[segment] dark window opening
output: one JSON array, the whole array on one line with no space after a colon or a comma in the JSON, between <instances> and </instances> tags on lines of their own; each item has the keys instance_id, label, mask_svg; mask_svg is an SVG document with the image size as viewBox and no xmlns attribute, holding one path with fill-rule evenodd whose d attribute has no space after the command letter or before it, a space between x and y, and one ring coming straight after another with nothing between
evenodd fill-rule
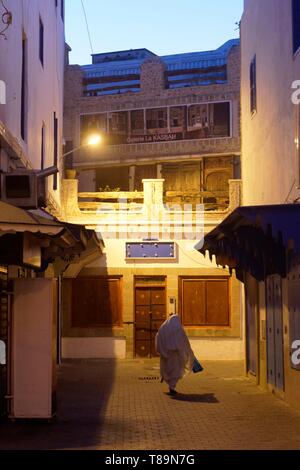
<instances>
[{"instance_id":1,"label":"dark window opening","mask_svg":"<svg viewBox=\"0 0 300 470\"><path fill-rule=\"evenodd\" d=\"M40 17L39 22L39 56L41 64L44 65L44 25Z\"/></svg>"},{"instance_id":2,"label":"dark window opening","mask_svg":"<svg viewBox=\"0 0 300 470\"><path fill-rule=\"evenodd\" d=\"M300 47L300 0L292 0L292 12L293 32L293 51L295 54Z\"/></svg>"},{"instance_id":3,"label":"dark window opening","mask_svg":"<svg viewBox=\"0 0 300 470\"><path fill-rule=\"evenodd\" d=\"M56 116L56 113L54 113L54 152L53 165L56 166L58 165L58 120ZM57 172L53 177L53 190L57 190L58 186L58 181Z\"/></svg>"},{"instance_id":4,"label":"dark window opening","mask_svg":"<svg viewBox=\"0 0 300 470\"><path fill-rule=\"evenodd\" d=\"M27 65L26 61L27 57L27 43L26 38L23 38L22 43L22 67L21 88L21 136L24 141L26 140L26 106L26 83Z\"/></svg>"},{"instance_id":5,"label":"dark window opening","mask_svg":"<svg viewBox=\"0 0 300 470\"><path fill-rule=\"evenodd\" d=\"M213 104L213 135L217 137L218 136L230 136L230 102L220 103ZM210 114L212 117L212 112Z\"/></svg>"},{"instance_id":6,"label":"dark window opening","mask_svg":"<svg viewBox=\"0 0 300 470\"><path fill-rule=\"evenodd\" d=\"M97 170L96 177L97 191L106 192L129 191L129 167L115 167L111 168L102 168Z\"/></svg>"},{"instance_id":7,"label":"dark window opening","mask_svg":"<svg viewBox=\"0 0 300 470\"><path fill-rule=\"evenodd\" d=\"M5 179L6 193L6 199L23 198L28 198L31 196L30 185L30 177L27 175L22 176L20 175L6 175Z\"/></svg>"},{"instance_id":8,"label":"dark window opening","mask_svg":"<svg viewBox=\"0 0 300 470\"><path fill-rule=\"evenodd\" d=\"M65 17L64 8L65 8L64 4L64 0L61 0L61 16L63 23L64 21L64 15Z\"/></svg>"},{"instance_id":9,"label":"dark window opening","mask_svg":"<svg viewBox=\"0 0 300 470\"><path fill-rule=\"evenodd\" d=\"M250 65L250 106L251 112L252 114L256 112L257 110L257 86L256 65L256 55Z\"/></svg>"}]
</instances>

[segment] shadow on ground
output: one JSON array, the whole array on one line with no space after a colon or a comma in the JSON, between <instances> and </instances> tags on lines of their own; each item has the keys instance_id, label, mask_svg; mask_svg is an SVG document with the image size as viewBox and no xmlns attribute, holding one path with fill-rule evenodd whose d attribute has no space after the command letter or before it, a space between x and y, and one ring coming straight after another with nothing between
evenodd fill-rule
<instances>
[{"instance_id":1,"label":"shadow on ground","mask_svg":"<svg viewBox=\"0 0 300 470\"><path fill-rule=\"evenodd\" d=\"M35 450L66 449L95 448L99 443L99 439L103 425L107 404L110 397L115 378L115 360L101 360L89 361L79 360L64 362L59 371L57 396L58 400L58 407L57 416L50 421L33 420L18 420L1 424L0 429L0 449L12 450L17 449L31 449Z\"/></svg>"},{"instance_id":2,"label":"shadow on ground","mask_svg":"<svg viewBox=\"0 0 300 470\"><path fill-rule=\"evenodd\" d=\"M171 396L172 400L188 402L199 403L219 403L219 400L217 399L213 393L205 394L188 394L178 393L177 395Z\"/></svg>"}]
</instances>

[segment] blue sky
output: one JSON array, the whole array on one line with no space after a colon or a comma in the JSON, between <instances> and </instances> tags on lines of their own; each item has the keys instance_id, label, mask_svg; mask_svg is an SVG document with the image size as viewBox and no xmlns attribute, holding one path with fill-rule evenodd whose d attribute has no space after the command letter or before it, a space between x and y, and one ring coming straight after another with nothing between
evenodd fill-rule
<instances>
[{"instance_id":1,"label":"blue sky","mask_svg":"<svg viewBox=\"0 0 300 470\"><path fill-rule=\"evenodd\" d=\"M229 39L238 37L239 33L235 24L241 18L244 0L107 0L83 0L86 10L94 52L104 52L140 48L147 48L159 55L163 55L215 49ZM91 63L91 50L81 3L81 0L66 0L66 39L72 50L70 57L71 63L86 64Z\"/></svg>"}]
</instances>

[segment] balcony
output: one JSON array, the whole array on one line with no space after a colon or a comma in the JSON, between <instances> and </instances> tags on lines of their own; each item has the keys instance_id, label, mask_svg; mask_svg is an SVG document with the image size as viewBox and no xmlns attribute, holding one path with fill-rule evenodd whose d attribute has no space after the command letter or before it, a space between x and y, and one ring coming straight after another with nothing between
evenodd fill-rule
<instances>
[{"instance_id":1,"label":"balcony","mask_svg":"<svg viewBox=\"0 0 300 470\"><path fill-rule=\"evenodd\" d=\"M213 203L193 205L189 203L185 204L171 203L166 202L169 198L178 197L177 192L164 192L163 188L164 180L156 179L143 181L144 192L126 192L78 193L78 180L63 180L62 189L62 198L63 218L68 222L82 224L90 228L94 228L105 236L111 236L115 238L128 238L137 237L140 233L145 234L144 239L149 235L149 226L151 230L151 237L154 232L157 237L172 239L182 235L184 229L186 237L192 237L196 230L197 234L203 231L207 232L220 223L241 203L241 180L229 180L229 196L227 205ZM195 195L200 198L206 196L205 192ZM220 199L225 195L220 193Z\"/></svg>"},{"instance_id":2,"label":"balcony","mask_svg":"<svg viewBox=\"0 0 300 470\"><path fill-rule=\"evenodd\" d=\"M221 138L214 138L199 140L173 141L149 143L124 144L116 145L107 145L100 149L88 149L79 153L77 157L74 153L74 168L81 168L90 169L107 164L128 164L133 163L136 158L141 162L153 161L153 158L158 158L162 161L170 161L174 158L178 159L178 156L194 156L229 155L240 155L241 142L239 137L225 137Z\"/></svg>"},{"instance_id":3,"label":"balcony","mask_svg":"<svg viewBox=\"0 0 300 470\"><path fill-rule=\"evenodd\" d=\"M144 202L144 192L133 191L135 192L83 192L78 194L78 206L81 212L89 214L112 209L124 211L138 210L142 209ZM173 208L180 211L184 210L185 206L189 205L192 210L196 210L198 205L203 205L205 211L226 211L230 205L229 196L229 192L225 191L216 191L213 193L209 191L200 191L202 192L192 191L187 192L179 191L167 191L163 193L163 202L166 208Z\"/></svg>"}]
</instances>

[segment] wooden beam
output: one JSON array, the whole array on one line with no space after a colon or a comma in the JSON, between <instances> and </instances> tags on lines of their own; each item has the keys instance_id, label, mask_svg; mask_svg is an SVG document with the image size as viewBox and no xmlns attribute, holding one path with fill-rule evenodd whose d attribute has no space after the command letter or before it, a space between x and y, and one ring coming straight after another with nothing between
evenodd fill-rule
<instances>
[{"instance_id":1,"label":"wooden beam","mask_svg":"<svg viewBox=\"0 0 300 470\"><path fill-rule=\"evenodd\" d=\"M142 208L142 204L134 203L126 204L128 203L122 204L123 203L99 202L79 202L78 207L82 210L88 211L89 210L94 211L100 209L98 210L107 209L105 210L115 209L120 210L120 208L128 210L133 210L140 209Z\"/></svg>"},{"instance_id":2,"label":"wooden beam","mask_svg":"<svg viewBox=\"0 0 300 470\"><path fill-rule=\"evenodd\" d=\"M78 198L81 199L87 199L85 198L93 199L97 199L101 200L108 199L114 200L115 199L125 199L129 200L130 199L135 200L144 199L144 194L145 193L136 191L132 192L127 192L122 191L118 192L86 192L78 193Z\"/></svg>"}]
</instances>

